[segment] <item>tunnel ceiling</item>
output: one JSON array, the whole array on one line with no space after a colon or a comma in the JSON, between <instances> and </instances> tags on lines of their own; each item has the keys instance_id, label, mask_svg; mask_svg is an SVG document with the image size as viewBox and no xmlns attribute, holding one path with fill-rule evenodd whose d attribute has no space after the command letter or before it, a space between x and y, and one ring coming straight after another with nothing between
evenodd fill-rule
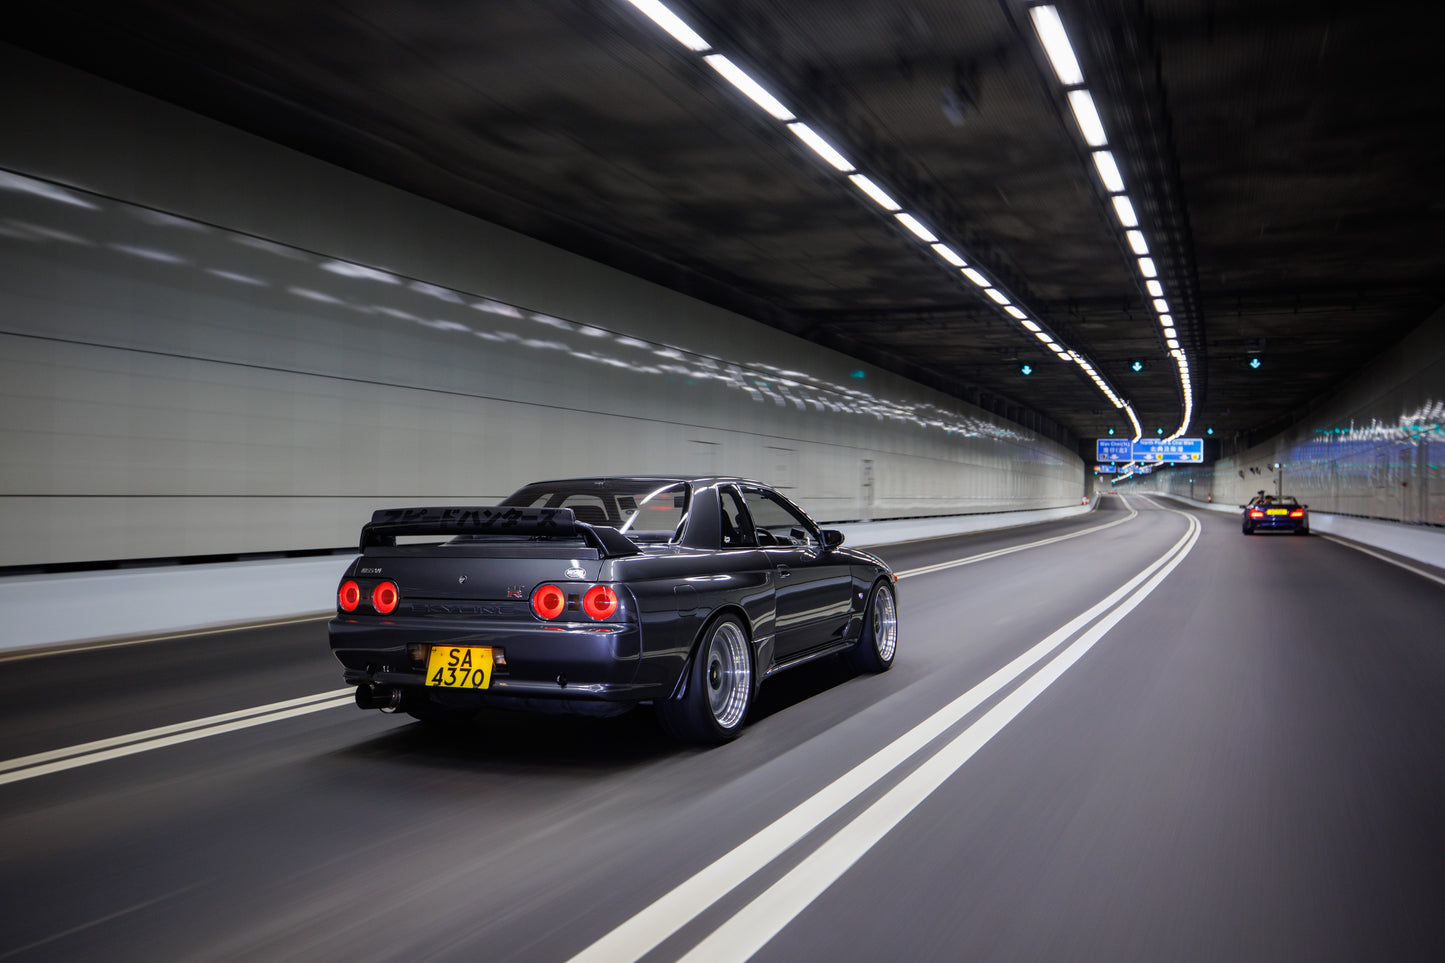
<instances>
[{"instance_id":1,"label":"tunnel ceiling","mask_svg":"<svg viewBox=\"0 0 1445 963\"><path fill-rule=\"evenodd\" d=\"M472 0L468 2L82 2L35 6L7 23L12 42L294 148L718 304L1080 442L1129 425L1076 366L1058 360L967 281L686 49L621 0ZM1155 258L1194 371L1196 410L1191 430L1241 444L1286 424L1435 310L1445 298L1445 203L1439 19L1422 3L1058 0ZM1021 3L1008 0L674 0L671 5L718 49L749 70L1072 348L1086 354L1138 414L1146 435L1176 430L1181 414L1180 385L1129 249Z\"/></svg>"}]
</instances>

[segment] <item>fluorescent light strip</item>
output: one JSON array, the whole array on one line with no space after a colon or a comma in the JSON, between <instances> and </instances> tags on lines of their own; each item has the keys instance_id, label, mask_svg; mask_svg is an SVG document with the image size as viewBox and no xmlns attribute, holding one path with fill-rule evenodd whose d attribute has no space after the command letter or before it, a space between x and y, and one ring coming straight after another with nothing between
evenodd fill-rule
<instances>
[{"instance_id":1,"label":"fluorescent light strip","mask_svg":"<svg viewBox=\"0 0 1445 963\"><path fill-rule=\"evenodd\" d=\"M704 40L673 12L658 0L626 0L632 5L682 44L694 52L704 52L711 49L711 45Z\"/></svg>"},{"instance_id":2,"label":"fluorescent light strip","mask_svg":"<svg viewBox=\"0 0 1445 963\"><path fill-rule=\"evenodd\" d=\"M1169 309L1166 301L1162 298L1155 298L1152 303L1154 310L1161 315L1169 313Z\"/></svg>"},{"instance_id":3,"label":"fluorescent light strip","mask_svg":"<svg viewBox=\"0 0 1445 963\"><path fill-rule=\"evenodd\" d=\"M1173 323L1172 314L1159 314L1160 325L1165 327L1172 326L1174 322Z\"/></svg>"},{"instance_id":4,"label":"fluorescent light strip","mask_svg":"<svg viewBox=\"0 0 1445 963\"><path fill-rule=\"evenodd\" d=\"M853 183L876 203L889 212L895 212L900 210L900 205L867 176L855 173L848 178Z\"/></svg>"},{"instance_id":5,"label":"fluorescent light strip","mask_svg":"<svg viewBox=\"0 0 1445 963\"><path fill-rule=\"evenodd\" d=\"M1133 251L1137 254L1143 255L1149 253L1148 245L1141 230L1130 230L1126 232L1126 237Z\"/></svg>"},{"instance_id":6,"label":"fluorescent light strip","mask_svg":"<svg viewBox=\"0 0 1445 963\"><path fill-rule=\"evenodd\" d=\"M854 165L844 157L806 124L799 122L786 125L790 130L811 149L834 168L841 172L848 173L855 170Z\"/></svg>"},{"instance_id":7,"label":"fluorescent light strip","mask_svg":"<svg viewBox=\"0 0 1445 963\"><path fill-rule=\"evenodd\" d=\"M722 54L706 53L713 47L659 0L627 0L631 5L689 49L704 54L703 60L734 87L777 120L785 123L793 134L834 169L847 175L855 186L927 244L950 265L961 268L965 276L1061 357L1080 363L1117 408L1125 406L1095 374L1083 358L1057 344L979 272L970 268L958 253L943 243L913 215L901 211L901 206L872 179L858 172L847 158L807 124L797 120L793 112L753 77ZM1035 7L1030 12L1056 73L1067 86L1082 84L1083 77L1055 7ZM1092 147L1107 143L1101 123L1088 91L1071 91L1070 101L1084 137ZM1112 156L1108 151L1096 152L1095 163L1106 186L1113 192L1122 191L1124 185Z\"/></svg>"},{"instance_id":8,"label":"fluorescent light strip","mask_svg":"<svg viewBox=\"0 0 1445 963\"><path fill-rule=\"evenodd\" d=\"M962 268L966 266L966 262L959 255L946 245L941 243L935 243L930 246L933 251L950 264L956 267Z\"/></svg>"},{"instance_id":9,"label":"fluorescent light strip","mask_svg":"<svg viewBox=\"0 0 1445 963\"><path fill-rule=\"evenodd\" d=\"M1153 278L1157 276L1157 271L1154 260L1149 257L1142 257L1138 259L1139 268L1142 275L1147 278Z\"/></svg>"},{"instance_id":10,"label":"fluorescent light strip","mask_svg":"<svg viewBox=\"0 0 1445 963\"><path fill-rule=\"evenodd\" d=\"M1108 144L1102 123L1090 94L1087 90L1078 89L1068 92L1068 100L1085 143L1092 147L1100 147Z\"/></svg>"},{"instance_id":11,"label":"fluorescent light strip","mask_svg":"<svg viewBox=\"0 0 1445 963\"><path fill-rule=\"evenodd\" d=\"M746 96L776 119L785 122L795 120L793 113L760 84L725 56L718 54L709 54L703 58L714 70Z\"/></svg>"},{"instance_id":12,"label":"fluorescent light strip","mask_svg":"<svg viewBox=\"0 0 1445 963\"><path fill-rule=\"evenodd\" d=\"M1163 292L1162 284L1157 279L1151 279L1146 282L1146 288L1151 297L1163 297Z\"/></svg>"},{"instance_id":13,"label":"fluorescent light strip","mask_svg":"<svg viewBox=\"0 0 1445 963\"><path fill-rule=\"evenodd\" d=\"M939 240L933 233L909 213L898 213L894 216L916 236L927 243L934 243Z\"/></svg>"},{"instance_id":14,"label":"fluorescent light strip","mask_svg":"<svg viewBox=\"0 0 1445 963\"><path fill-rule=\"evenodd\" d=\"M1055 7L1051 6L1035 6L1029 12L1036 32L1059 81L1066 86L1075 86L1083 83L1083 75Z\"/></svg>"},{"instance_id":15,"label":"fluorescent light strip","mask_svg":"<svg viewBox=\"0 0 1445 963\"><path fill-rule=\"evenodd\" d=\"M1122 177L1112 153L1107 150L1099 150L1092 153L1092 158L1101 180L1107 191L1111 193L1123 192L1125 188Z\"/></svg>"},{"instance_id":16,"label":"fluorescent light strip","mask_svg":"<svg viewBox=\"0 0 1445 963\"><path fill-rule=\"evenodd\" d=\"M1177 339L1177 332L1175 328L1171 327L1165 327L1162 332L1167 339Z\"/></svg>"},{"instance_id":17,"label":"fluorescent light strip","mask_svg":"<svg viewBox=\"0 0 1445 963\"><path fill-rule=\"evenodd\" d=\"M1127 228L1138 226L1139 222L1128 195L1119 194L1112 197L1112 202L1119 220L1122 225Z\"/></svg>"}]
</instances>

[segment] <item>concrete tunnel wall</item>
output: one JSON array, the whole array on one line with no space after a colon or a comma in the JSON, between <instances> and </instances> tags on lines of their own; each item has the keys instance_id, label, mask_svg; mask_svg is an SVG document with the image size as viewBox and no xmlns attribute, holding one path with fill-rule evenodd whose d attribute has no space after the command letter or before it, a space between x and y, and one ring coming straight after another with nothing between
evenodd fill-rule
<instances>
[{"instance_id":1,"label":"concrete tunnel wall","mask_svg":"<svg viewBox=\"0 0 1445 963\"><path fill-rule=\"evenodd\" d=\"M714 472L758 477L788 490L820 521L1060 508L1079 505L1084 466L1075 452L967 404L794 337L19 50L0 47L0 85L25 94L0 99L0 452L0 566L348 546L374 508L415 503L489 503L532 479L601 473Z\"/></svg>"},{"instance_id":2,"label":"concrete tunnel wall","mask_svg":"<svg viewBox=\"0 0 1445 963\"><path fill-rule=\"evenodd\" d=\"M1208 466L1171 468L1140 484L1126 483L1122 490L1156 490L1233 507L1244 503L1258 491L1295 496L1314 513L1330 513L1420 525L1445 526L1445 309L1441 309L1326 399L1300 423L1264 443Z\"/></svg>"}]
</instances>

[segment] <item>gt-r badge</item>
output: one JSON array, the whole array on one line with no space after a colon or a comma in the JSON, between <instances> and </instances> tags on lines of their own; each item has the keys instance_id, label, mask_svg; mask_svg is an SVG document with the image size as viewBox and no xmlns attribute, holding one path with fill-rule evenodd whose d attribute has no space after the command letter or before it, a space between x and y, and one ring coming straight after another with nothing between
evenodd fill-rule
<instances>
[{"instance_id":1,"label":"gt-r badge","mask_svg":"<svg viewBox=\"0 0 1445 963\"><path fill-rule=\"evenodd\" d=\"M580 568L568 568L565 572L565 576L570 579L582 579L586 577L586 573L584 569Z\"/></svg>"},{"instance_id":2,"label":"gt-r badge","mask_svg":"<svg viewBox=\"0 0 1445 963\"><path fill-rule=\"evenodd\" d=\"M508 598L520 599L524 597L525 590L524 586L508 586L506 590Z\"/></svg>"},{"instance_id":3,"label":"gt-r badge","mask_svg":"<svg viewBox=\"0 0 1445 963\"><path fill-rule=\"evenodd\" d=\"M468 578L467 574L464 573L459 575L457 580L459 584L463 584L467 582Z\"/></svg>"}]
</instances>

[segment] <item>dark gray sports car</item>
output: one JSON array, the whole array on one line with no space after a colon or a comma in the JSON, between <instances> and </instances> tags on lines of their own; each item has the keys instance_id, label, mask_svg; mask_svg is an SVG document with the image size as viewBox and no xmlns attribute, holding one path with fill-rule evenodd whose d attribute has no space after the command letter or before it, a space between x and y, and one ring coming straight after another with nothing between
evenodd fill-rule
<instances>
[{"instance_id":1,"label":"dark gray sports car","mask_svg":"<svg viewBox=\"0 0 1445 963\"><path fill-rule=\"evenodd\" d=\"M735 477L589 477L530 484L495 506L379 510L361 532L361 555L348 569L338 590L338 612L330 623L330 644L361 707L403 712L434 723L464 722L486 706L610 715L650 701L668 732L689 741L716 745L738 735L761 681L782 670L839 652L859 671L880 672L892 666L898 639L895 575L873 555L841 547L842 533L821 529L788 499L765 485Z\"/></svg>"}]
</instances>

